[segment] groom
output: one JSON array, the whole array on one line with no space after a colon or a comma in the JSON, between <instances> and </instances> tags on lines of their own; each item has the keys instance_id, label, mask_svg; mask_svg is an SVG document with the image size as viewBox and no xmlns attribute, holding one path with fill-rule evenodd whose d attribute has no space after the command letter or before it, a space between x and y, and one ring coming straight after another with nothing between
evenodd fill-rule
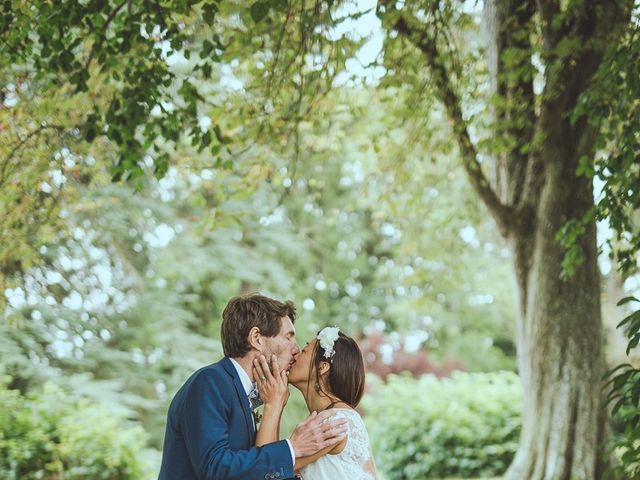
<instances>
[{"instance_id":1,"label":"groom","mask_svg":"<svg viewBox=\"0 0 640 480\"><path fill-rule=\"evenodd\" d=\"M281 302L255 293L231 299L224 310L221 331L221 339L225 357L218 362L196 371L177 392L169 408L159 480L188 480L281 479L294 477L295 459L315 454L322 449L343 439L345 431L344 421L335 419L327 411L310 416L296 427L289 439L255 447L256 429L252 414L255 397L252 363L262 354L267 358L276 355L280 369L289 369L300 351L295 340L295 308L292 302Z\"/></svg>"}]
</instances>

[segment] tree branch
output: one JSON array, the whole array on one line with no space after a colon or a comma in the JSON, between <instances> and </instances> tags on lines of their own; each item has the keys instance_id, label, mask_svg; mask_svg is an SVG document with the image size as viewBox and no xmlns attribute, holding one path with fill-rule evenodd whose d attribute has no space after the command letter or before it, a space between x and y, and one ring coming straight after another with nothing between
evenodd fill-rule
<instances>
[{"instance_id":1,"label":"tree branch","mask_svg":"<svg viewBox=\"0 0 640 480\"><path fill-rule=\"evenodd\" d=\"M6 157L3 158L0 167L0 187L7 181L7 170L12 159L17 152L30 140L41 133L43 131L49 129L55 130L62 133L65 129L62 125L42 124L37 128L30 132L11 149Z\"/></svg>"},{"instance_id":2,"label":"tree branch","mask_svg":"<svg viewBox=\"0 0 640 480\"><path fill-rule=\"evenodd\" d=\"M594 0L570 7L564 12L551 0L538 0L538 7L543 18L548 18L547 36L552 40L544 44L543 51L543 58L546 64L545 98L550 102L558 103L567 111L573 109L578 98L587 87L600 64L607 48L618 36L622 25L628 23L635 0ZM558 48L564 41L575 44L574 48Z\"/></svg>"},{"instance_id":3,"label":"tree branch","mask_svg":"<svg viewBox=\"0 0 640 480\"><path fill-rule=\"evenodd\" d=\"M270 98L276 75L276 70L278 66L281 53L282 49L283 40L285 36L287 27L293 15L293 11L294 7L290 4L287 10L287 13L284 21L281 27L276 45L275 52L269 76L267 82L266 94L267 98Z\"/></svg>"},{"instance_id":4,"label":"tree branch","mask_svg":"<svg viewBox=\"0 0 640 480\"><path fill-rule=\"evenodd\" d=\"M581 40L583 47L580 51L581 55L577 59L577 68L572 69L569 65L565 67L566 73L565 77L569 83L569 89L578 93L569 98L571 108L575 105L579 95L587 88L601 63L607 49L613 42L617 42L623 30L623 26L629 22L634 3L634 0L618 0L613 2L609 0L592 0L586 3L584 13L577 15L572 26L572 33L578 36Z\"/></svg>"},{"instance_id":5,"label":"tree branch","mask_svg":"<svg viewBox=\"0 0 640 480\"><path fill-rule=\"evenodd\" d=\"M518 3L495 0L486 0L484 6L484 21L488 38L488 60L493 92L499 100L493 109L494 118L494 129L498 136L503 136L510 140L512 146L509 150L496 155L496 188L504 203L512 206L518 204L526 179L527 165L530 159L529 152L533 137L536 114L535 109L535 98L533 86L534 68L531 62L533 50L531 42L532 19L535 7L529 2Z\"/></svg>"},{"instance_id":6,"label":"tree branch","mask_svg":"<svg viewBox=\"0 0 640 480\"><path fill-rule=\"evenodd\" d=\"M110 24L114 19L119 11L126 5L130 5L129 1L125 1L115 8L109 15L103 26L101 33L97 40L91 47L85 66L85 70L88 69L94 57L95 51L101 47L106 35L108 28Z\"/></svg>"},{"instance_id":7,"label":"tree branch","mask_svg":"<svg viewBox=\"0 0 640 480\"><path fill-rule=\"evenodd\" d=\"M629 20L633 0L624 0L613 2L606 0L593 0L582 5L577 9L561 12L558 2L550 0L538 0L537 5L542 18L545 41L542 54L545 62L545 86L536 127L536 135L549 148L545 151L533 151L527 169L526 181L520 201L517 206L518 217L523 219L533 214L535 200L540 193L544 180L545 163L558 162L563 164L568 174L574 175L580 155L591 155L597 134L597 128L589 125L583 117L572 124L571 117L579 98L589 86L604 56L606 49L616 40L622 25ZM579 47L566 52L558 52L559 41L575 42Z\"/></svg>"},{"instance_id":8,"label":"tree branch","mask_svg":"<svg viewBox=\"0 0 640 480\"><path fill-rule=\"evenodd\" d=\"M162 7L159 2L160 1L156 0L154 2L154 6L158 19L161 29L167 28L167 24L164 15L162 11ZM129 11L131 9L130 5L129 7Z\"/></svg>"},{"instance_id":9,"label":"tree branch","mask_svg":"<svg viewBox=\"0 0 640 480\"><path fill-rule=\"evenodd\" d=\"M545 48L555 48L557 41L557 28L553 23L560 20L556 17L560 12L560 2L557 0L537 0L537 6L541 19L543 39Z\"/></svg>"},{"instance_id":10,"label":"tree branch","mask_svg":"<svg viewBox=\"0 0 640 480\"><path fill-rule=\"evenodd\" d=\"M495 219L502 234L506 236L511 228L513 213L510 208L502 203L490 185L478 160L478 153L469 135L467 127L468 123L463 117L460 101L451 83L450 73L441 58L435 38L431 38L422 32L418 33L412 29L404 18L400 15L393 27L398 33L410 41L423 53L431 72L438 96L443 103L460 150L463 165L472 186Z\"/></svg>"}]
</instances>

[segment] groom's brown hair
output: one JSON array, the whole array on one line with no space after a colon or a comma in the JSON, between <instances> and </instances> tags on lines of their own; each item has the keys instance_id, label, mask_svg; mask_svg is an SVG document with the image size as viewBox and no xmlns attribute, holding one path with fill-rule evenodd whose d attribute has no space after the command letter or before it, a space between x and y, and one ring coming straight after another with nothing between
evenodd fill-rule
<instances>
[{"instance_id":1,"label":"groom's brown hair","mask_svg":"<svg viewBox=\"0 0 640 480\"><path fill-rule=\"evenodd\" d=\"M224 355L228 357L243 357L250 349L247 339L250 330L254 327L258 327L262 336L273 337L278 334L282 325L281 319L287 315L294 324L297 311L292 301L283 302L255 293L250 294L237 296L229 301L222 314L223 319L221 327L221 339Z\"/></svg>"}]
</instances>

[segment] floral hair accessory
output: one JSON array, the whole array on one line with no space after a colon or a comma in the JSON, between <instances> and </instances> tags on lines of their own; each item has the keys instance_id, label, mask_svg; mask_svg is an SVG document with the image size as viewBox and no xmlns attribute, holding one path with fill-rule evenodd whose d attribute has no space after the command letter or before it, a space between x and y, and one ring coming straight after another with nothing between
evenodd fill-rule
<instances>
[{"instance_id":1,"label":"floral hair accessory","mask_svg":"<svg viewBox=\"0 0 640 480\"><path fill-rule=\"evenodd\" d=\"M324 351L324 357L330 359L335 355L334 346L335 342L339 336L339 327L326 327L321 330L317 336L319 342Z\"/></svg>"}]
</instances>

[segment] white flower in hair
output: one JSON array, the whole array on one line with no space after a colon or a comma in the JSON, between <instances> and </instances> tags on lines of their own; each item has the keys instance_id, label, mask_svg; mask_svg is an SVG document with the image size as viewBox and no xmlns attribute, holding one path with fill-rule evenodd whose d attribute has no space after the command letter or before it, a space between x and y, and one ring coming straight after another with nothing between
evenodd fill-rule
<instances>
[{"instance_id":1,"label":"white flower in hair","mask_svg":"<svg viewBox=\"0 0 640 480\"><path fill-rule=\"evenodd\" d=\"M324 351L324 357L329 359L332 358L335 353L334 349L334 345L339 336L339 327L326 327L321 330L317 336L319 342Z\"/></svg>"}]
</instances>

